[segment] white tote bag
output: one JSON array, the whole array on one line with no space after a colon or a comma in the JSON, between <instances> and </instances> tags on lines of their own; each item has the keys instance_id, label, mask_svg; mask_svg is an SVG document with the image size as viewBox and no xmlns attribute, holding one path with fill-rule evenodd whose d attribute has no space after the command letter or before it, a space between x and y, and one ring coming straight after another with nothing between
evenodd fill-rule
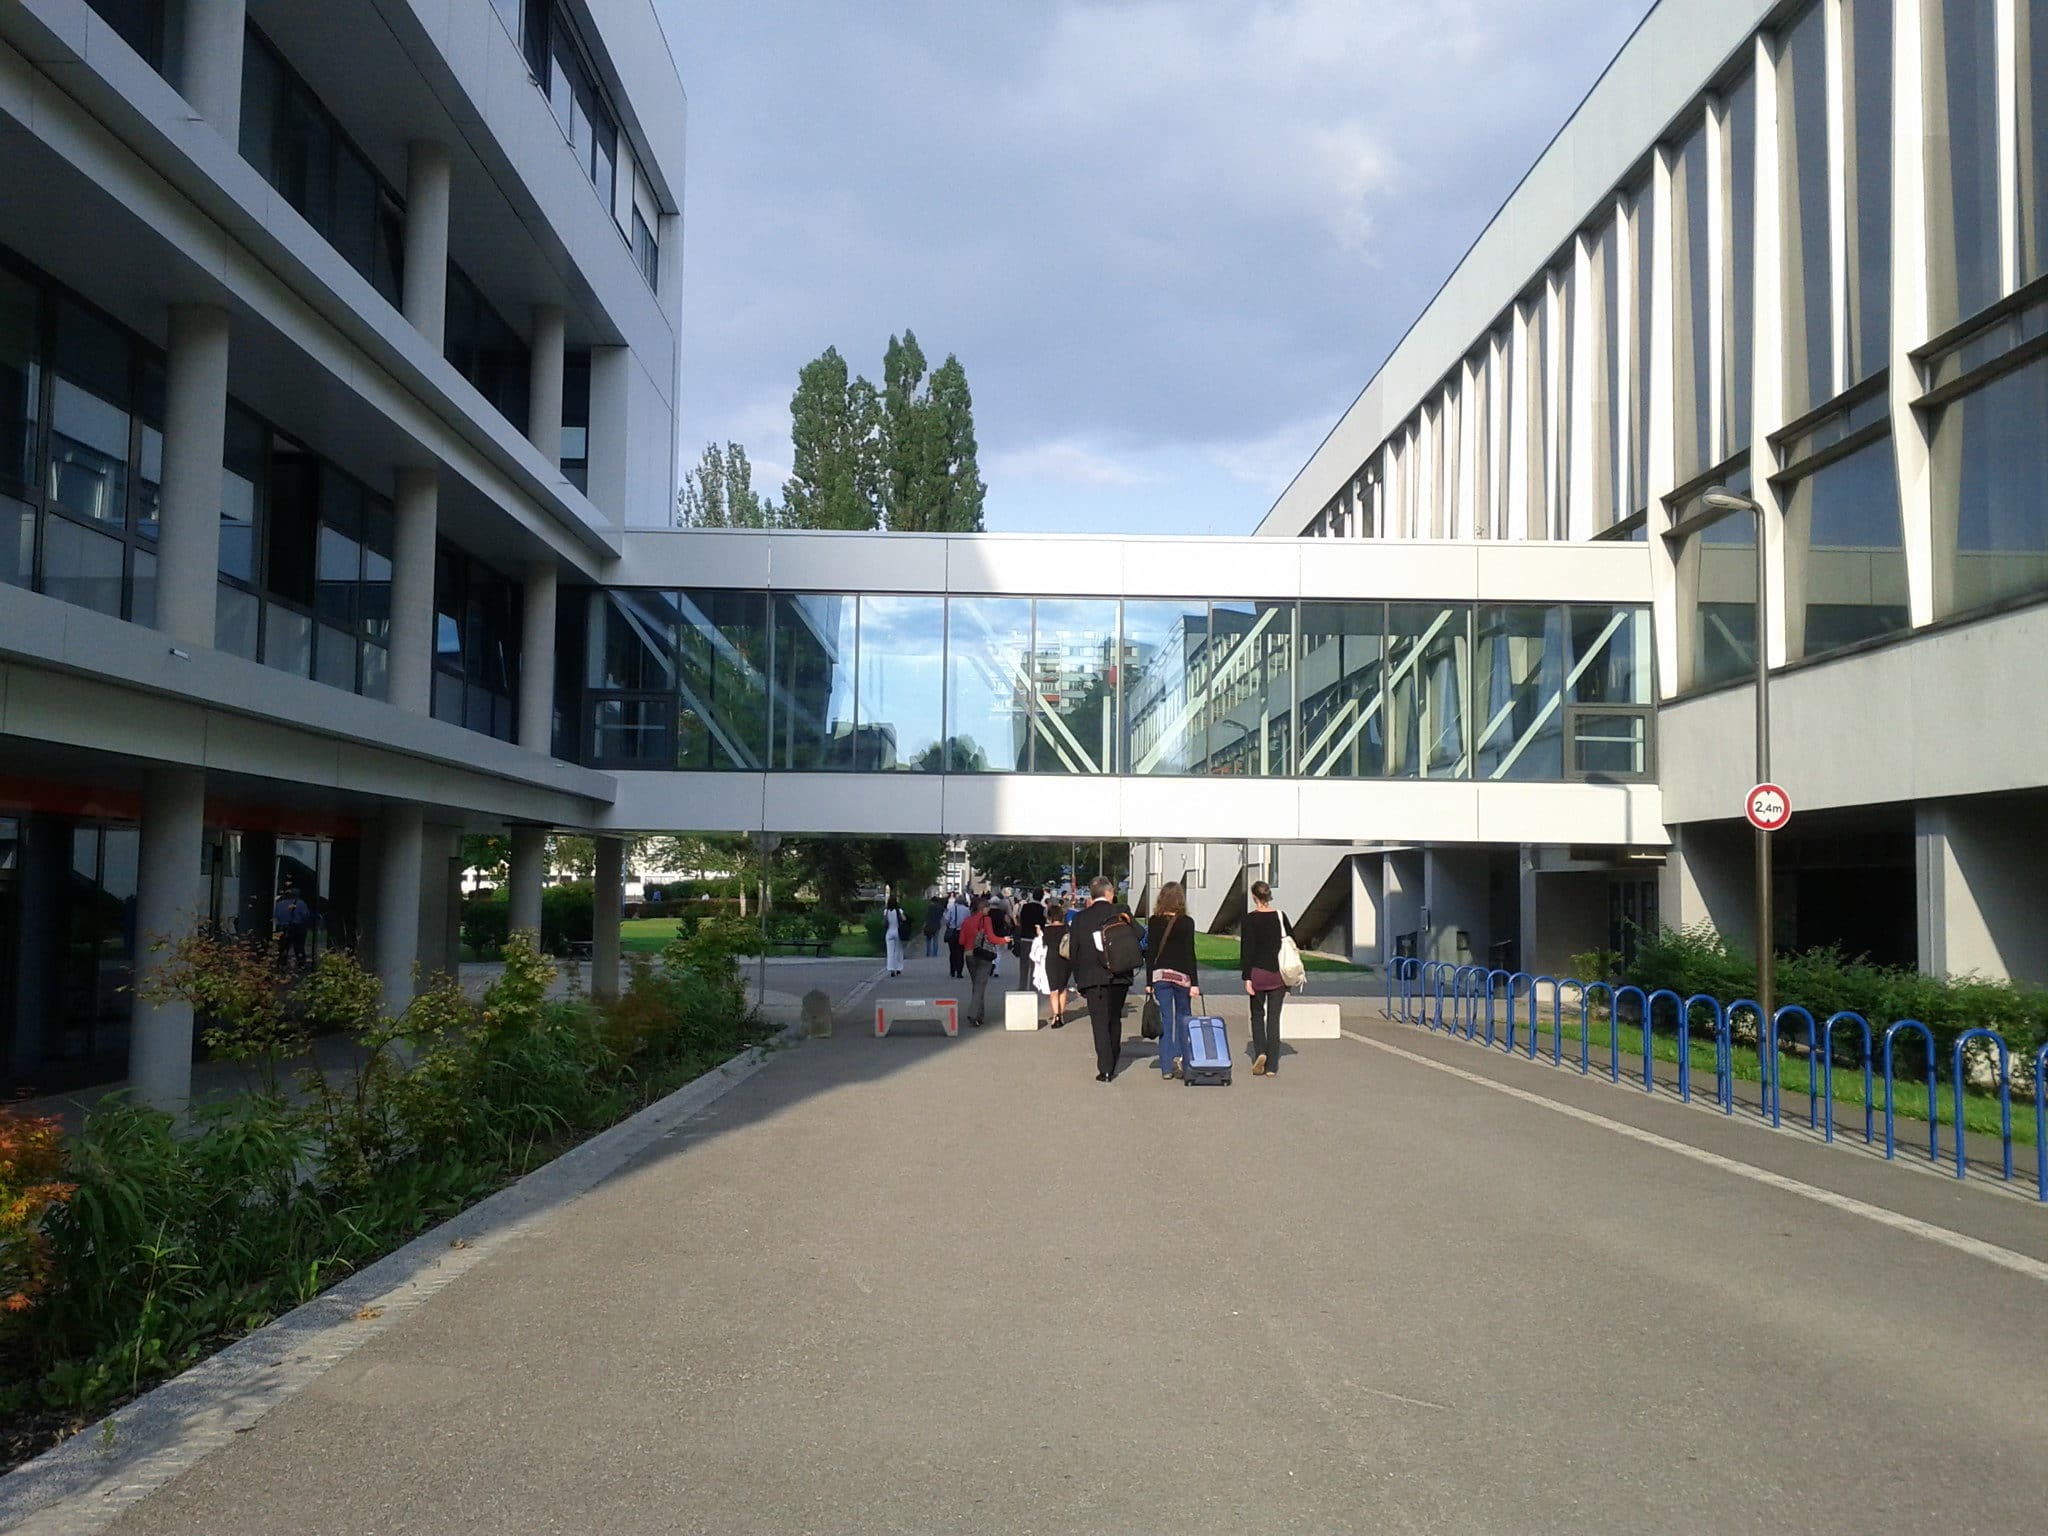
<instances>
[{"instance_id":1,"label":"white tote bag","mask_svg":"<svg viewBox=\"0 0 2048 1536\"><path fill-rule=\"evenodd\" d=\"M1282 928L1278 956L1278 974L1289 989L1300 988L1306 981L1306 969L1295 941L1289 930L1290 926L1284 910L1280 913Z\"/></svg>"}]
</instances>

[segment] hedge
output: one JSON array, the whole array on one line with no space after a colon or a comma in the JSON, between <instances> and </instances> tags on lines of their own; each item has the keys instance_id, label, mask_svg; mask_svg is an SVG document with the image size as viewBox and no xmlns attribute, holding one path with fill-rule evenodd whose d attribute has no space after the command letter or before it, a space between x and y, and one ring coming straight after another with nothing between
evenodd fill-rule
<instances>
[{"instance_id":1,"label":"hedge","mask_svg":"<svg viewBox=\"0 0 2048 1536\"><path fill-rule=\"evenodd\" d=\"M551 955L566 955L572 942L590 942L594 933L594 887L587 881L542 888L541 949ZM464 900L461 927L462 944L480 958L496 958L503 948L509 934L509 892L503 888L471 896Z\"/></svg>"}]
</instances>

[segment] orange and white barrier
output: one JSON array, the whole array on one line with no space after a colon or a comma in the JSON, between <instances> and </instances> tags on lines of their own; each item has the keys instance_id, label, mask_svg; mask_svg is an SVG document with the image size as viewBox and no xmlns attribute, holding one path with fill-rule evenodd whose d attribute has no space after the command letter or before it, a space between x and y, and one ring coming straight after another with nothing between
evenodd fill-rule
<instances>
[{"instance_id":1,"label":"orange and white barrier","mask_svg":"<svg viewBox=\"0 0 2048 1536\"><path fill-rule=\"evenodd\" d=\"M887 1036L894 1024L908 1020L937 1020L948 1037L957 1037L959 1030L959 1002L955 999L892 999L876 1004L875 1033L877 1039Z\"/></svg>"}]
</instances>

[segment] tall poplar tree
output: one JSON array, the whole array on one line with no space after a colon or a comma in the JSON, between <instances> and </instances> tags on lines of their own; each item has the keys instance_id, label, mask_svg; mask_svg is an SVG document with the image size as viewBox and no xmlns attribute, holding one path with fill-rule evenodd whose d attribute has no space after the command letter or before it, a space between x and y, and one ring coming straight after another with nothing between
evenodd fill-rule
<instances>
[{"instance_id":1,"label":"tall poplar tree","mask_svg":"<svg viewBox=\"0 0 2048 1536\"><path fill-rule=\"evenodd\" d=\"M874 529L879 525L881 494L878 442L882 407L873 385L863 377L849 378L846 362L831 346L824 353L803 367L791 402L793 470L784 487L784 520L789 526L823 529Z\"/></svg>"},{"instance_id":2,"label":"tall poplar tree","mask_svg":"<svg viewBox=\"0 0 2048 1536\"><path fill-rule=\"evenodd\" d=\"M971 394L965 372L957 357L951 354L931 376L926 405L927 469L936 511L932 526L949 531L982 531L986 485L979 473Z\"/></svg>"},{"instance_id":3,"label":"tall poplar tree","mask_svg":"<svg viewBox=\"0 0 2048 1536\"><path fill-rule=\"evenodd\" d=\"M908 329L900 340L892 335L885 357L880 450L884 468L886 525L894 531L934 532L981 531L985 486L979 475L970 395L963 365L952 355L926 380L924 355Z\"/></svg>"},{"instance_id":4,"label":"tall poplar tree","mask_svg":"<svg viewBox=\"0 0 2048 1536\"><path fill-rule=\"evenodd\" d=\"M716 442L707 444L697 466L688 473L678 495L676 525L691 528L771 528L780 525L780 511L752 488L750 463L743 445L730 441L721 448Z\"/></svg>"}]
</instances>

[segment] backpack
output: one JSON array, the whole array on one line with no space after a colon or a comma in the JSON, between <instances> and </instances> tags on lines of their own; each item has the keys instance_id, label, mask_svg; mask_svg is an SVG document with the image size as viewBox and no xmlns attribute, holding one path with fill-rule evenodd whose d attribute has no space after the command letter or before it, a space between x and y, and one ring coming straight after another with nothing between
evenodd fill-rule
<instances>
[{"instance_id":1,"label":"backpack","mask_svg":"<svg viewBox=\"0 0 2048 1536\"><path fill-rule=\"evenodd\" d=\"M1106 969L1113 974L1128 975L1135 972L1144 962L1144 955L1136 929L1128 917L1119 915L1099 929L1102 957Z\"/></svg>"},{"instance_id":2,"label":"backpack","mask_svg":"<svg viewBox=\"0 0 2048 1536\"><path fill-rule=\"evenodd\" d=\"M990 910L990 924L993 935L998 938L1007 938L1010 934L1010 922L1006 909L996 906Z\"/></svg>"},{"instance_id":3,"label":"backpack","mask_svg":"<svg viewBox=\"0 0 2048 1536\"><path fill-rule=\"evenodd\" d=\"M907 941L911 936L912 923L907 912L899 908L896 912L896 936L901 940Z\"/></svg>"}]
</instances>

